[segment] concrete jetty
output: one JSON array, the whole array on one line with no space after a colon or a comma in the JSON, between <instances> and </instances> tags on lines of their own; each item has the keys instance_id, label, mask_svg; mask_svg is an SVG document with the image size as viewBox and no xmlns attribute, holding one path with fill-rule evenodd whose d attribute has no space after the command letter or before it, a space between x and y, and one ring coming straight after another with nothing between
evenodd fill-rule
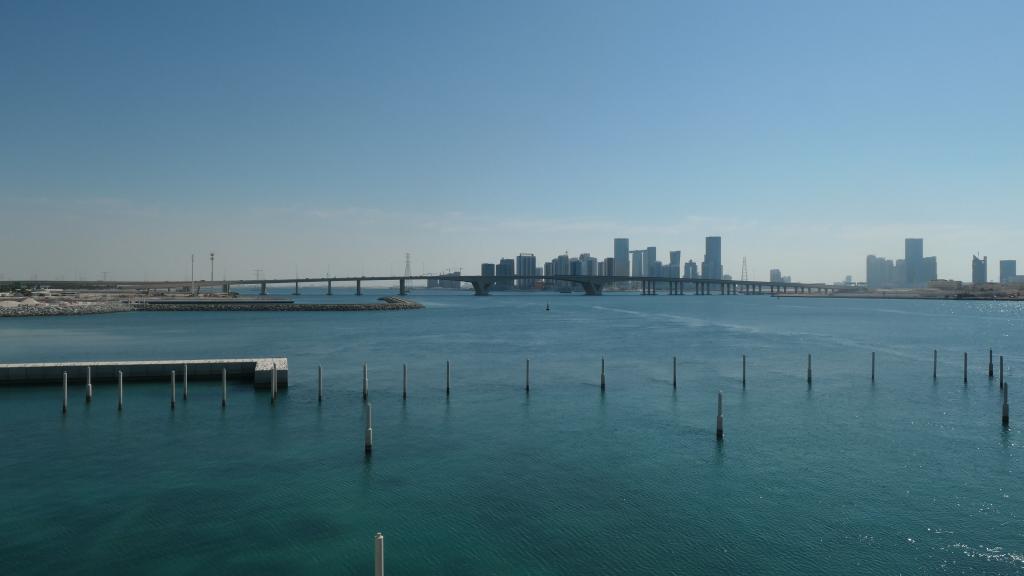
<instances>
[{"instance_id":1,"label":"concrete jetty","mask_svg":"<svg viewBox=\"0 0 1024 576\"><path fill-rule=\"evenodd\" d=\"M251 380L256 388L269 388L271 384L271 374L276 364L277 370L278 387L287 387L288 377L288 358L251 358L247 359L193 359L142 361L136 360L13 364L0 364L0 385L55 385L61 381L62 373L67 372L70 383L85 382L87 373L91 371L92 382L116 383L120 371L125 381L165 381L171 370L180 370L187 364L191 380L208 380L215 381L221 378L223 369L233 379Z\"/></svg>"}]
</instances>

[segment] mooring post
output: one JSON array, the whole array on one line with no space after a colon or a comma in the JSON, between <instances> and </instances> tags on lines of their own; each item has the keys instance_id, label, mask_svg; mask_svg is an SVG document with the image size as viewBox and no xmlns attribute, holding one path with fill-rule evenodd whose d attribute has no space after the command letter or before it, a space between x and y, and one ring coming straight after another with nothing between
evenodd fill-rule
<instances>
[{"instance_id":1,"label":"mooring post","mask_svg":"<svg viewBox=\"0 0 1024 576\"><path fill-rule=\"evenodd\" d=\"M988 374L988 378L992 379L994 377L993 364L993 351L990 347L989 351Z\"/></svg>"},{"instance_id":2,"label":"mooring post","mask_svg":"<svg viewBox=\"0 0 1024 576\"><path fill-rule=\"evenodd\" d=\"M273 405L276 401L277 391L277 370L276 363L272 364L271 381L271 402Z\"/></svg>"},{"instance_id":3,"label":"mooring post","mask_svg":"<svg viewBox=\"0 0 1024 576\"><path fill-rule=\"evenodd\" d=\"M363 367L362 390L362 394L364 402L368 400L368 372L367 365L364 361Z\"/></svg>"},{"instance_id":4,"label":"mooring post","mask_svg":"<svg viewBox=\"0 0 1024 576\"><path fill-rule=\"evenodd\" d=\"M600 385L602 391L606 390L605 389L605 360L602 356L601 362Z\"/></svg>"},{"instance_id":5,"label":"mooring post","mask_svg":"<svg viewBox=\"0 0 1024 576\"><path fill-rule=\"evenodd\" d=\"M403 400L407 398L407 364L403 363Z\"/></svg>"},{"instance_id":6,"label":"mooring post","mask_svg":"<svg viewBox=\"0 0 1024 576\"><path fill-rule=\"evenodd\" d=\"M999 361L1000 359L999 366L999 380L1000 388L1003 388L1005 384L1004 375L1004 357L1000 354Z\"/></svg>"},{"instance_id":7,"label":"mooring post","mask_svg":"<svg viewBox=\"0 0 1024 576\"><path fill-rule=\"evenodd\" d=\"M364 445L365 453L369 454L372 452L373 444L372 417L372 404L367 401L367 423L365 432Z\"/></svg>"},{"instance_id":8,"label":"mooring post","mask_svg":"<svg viewBox=\"0 0 1024 576\"><path fill-rule=\"evenodd\" d=\"M323 374L322 365L318 365L318 403L321 403L323 398Z\"/></svg>"},{"instance_id":9,"label":"mooring post","mask_svg":"<svg viewBox=\"0 0 1024 576\"><path fill-rule=\"evenodd\" d=\"M720 390L718 393L717 415L716 438L720 440L724 437L723 423L723 402L722 393Z\"/></svg>"},{"instance_id":10,"label":"mooring post","mask_svg":"<svg viewBox=\"0 0 1024 576\"><path fill-rule=\"evenodd\" d=\"M812 363L811 354L808 354L807 367L807 382L809 386L812 384Z\"/></svg>"},{"instance_id":11,"label":"mooring post","mask_svg":"<svg viewBox=\"0 0 1024 576\"><path fill-rule=\"evenodd\" d=\"M91 376L91 366L86 366L86 403L90 403L92 401L93 391Z\"/></svg>"},{"instance_id":12,"label":"mooring post","mask_svg":"<svg viewBox=\"0 0 1024 576\"><path fill-rule=\"evenodd\" d=\"M677 388L677 357L673 356L672 378L672 382L673 388Z\"/></svg>"},{"instance_id":13,"label":"mooring post","mask_svg":"<svg viewBox=\"0 0 1024 576\"><path fill-rule=\"evenodd\" d=\"M446 395L450 395L450 377L451 373L450 360L446 360Z\"/></svg>"},{"instance_id":14,"label":"mooring post","mask_svg":"<svg viewBox=\"0 0 1024 576\"><path fill-rule=\"evenodd\" d=\"M875 382L876 353L873 351L871 354L871 382Z\"/></svg>"},{"instance_id":15,"label":"mooring post","mask_svg":"<svg viewBox=\"0 0 1024 576\"><path fill-rule=\"evenodd\" d=\"M384 537L379 531L375 537L374 568L374 576L384 576Z\"/></svg>"},{"instance_id":16,"label":"mooring post","mask_svg":"<svg viewBox=\"0 0 1024 576\"><path fill-rule=\"evenodd\" d=\"M968 381L968 375L967 371L968 367L968 354L965 352L963 356L963 382L966 384Z\"/></svg>"},{"instance_id":17,"label":"mooring post","mask_svg":"<svg viewBox=\"0 0 1024 576\"><path fill-rule=\"evenodd\" d=\"M184 363L183 368L183 400L187 400L188 396L188 365Z\"/></svg>"},{"instance_id":18,"label":"mooring post","mask_svg":"<svg viewBox=\"0 0 1024 576\"><path fill-rule=\"evenodd\" d=\"M171 397L170 406L173 411L175 407L176 395L176 371L172 369L171 374Z\"/></svg>"},{"instance_id":19,"label":"mooring post","mask_svg":"<svg viewBox=\"0 0 1024 576\"><path fill-rule=\"evenodd\" d=\"M123 372L119 369L117 373L118 377L118 411L121 411L123 408Z\"/></svg>"},{"instance_id":20,"label":"mooring post","mask_svg":"<svg viewBox=\"0 0 1024 576\"><path fill-rule=\"evenodd\" d=\"M227 401L227 372L226 368L222 368L222 408L226 407Z\"/></svg>"},{"instance_id":21,"label":"mooring post","mask_svg":"<svg viewBox=\"0 0 1024 576\"><path fill-rule=\"evenodd\" d=\"M1004 384L1003 391L1002 419L1002 423L1004 426L1008 426L1009 422L1008 393L1008 383Z\"/></svg>"},{"instance_id":22,"label":"mooring post","mask_svg":"<svg viewBox=\"0 0 1024 576\"><path fill-rule=\"evenodd\" d=\"M62 377L63 394L62 413L66 413L68 404L68 375L67 371L64 371Z\"/></svg>"},{"instance_id":23,"label":"mooring post","mask_svg":"<svg viewBox=\"0 0 1024 576\"><path fill-rule=\"evenodd\" d=\"M527 357L526 361L525 378L525 391L529 394L530 388L530 361Z\"/></svg>"},{"instance_id":24,"label":"mooring post","mask_svg":"<svg viewBox=\"0 0 1024 576\"><path fill-rule=\"evenodd\" d=\"M745 389L746 381L746 375L747 371L746 360L746 354L742 355L742 384Z\"/></svg>"},{"instance_id":25,"label":"mooring post","mask_svg":"<svg viewBox=\"0 0 1024 576\"><path fill-rule=\"evenodd\" d=\"M933 350L933 380L937 380L937 350Z\"/></svg>"}]
</instances>

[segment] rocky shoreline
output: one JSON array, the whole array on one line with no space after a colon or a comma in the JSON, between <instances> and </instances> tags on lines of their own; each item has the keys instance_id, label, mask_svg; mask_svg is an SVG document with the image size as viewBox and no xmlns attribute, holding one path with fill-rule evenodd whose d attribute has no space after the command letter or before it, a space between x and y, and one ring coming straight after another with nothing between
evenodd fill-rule
<instances>
[{"instance_id":1,"label":"rocky shoreline","mask_svg":"<svg viewBox=\"0 0 1024 576\"><path fill-rule=\"evenodd\" d=\"M229 301L205 303L150 303L136 302L131 304L117 301L101 302L69 302L47 303L10 307L0 307L0 318L11 317L69 316L115 313L136 311L177 312L208 311L213 312L236 311L283 311L287 312L320 311L340 312L405 310L422 309L423 305L417 302L397 297L386 297L375 303L315 304L240 302L233 303Z\"/></svg>"},{"instance_id":2,"label":"rocky shoreline","mask_svg":"<svg viewBox=\"0 0 1024 576\"><path fill-rule=\"evenodd\" d=\"M0 318L7 317L67 316L102 314L132 311L132 307L128 303L113 302L81 303L41 303L27 306L7 307L0 307Z\"/></svg>"}]
</instances>

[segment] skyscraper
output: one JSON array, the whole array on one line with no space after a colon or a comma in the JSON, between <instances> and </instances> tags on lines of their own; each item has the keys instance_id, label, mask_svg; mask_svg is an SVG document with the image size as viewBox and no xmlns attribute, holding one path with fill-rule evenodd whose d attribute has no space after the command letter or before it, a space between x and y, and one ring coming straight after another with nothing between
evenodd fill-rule
<instances>
[{"instance_id":1,"label":"skyscraper","mask_svg":"<svg viewBox=\"0 0 1024 576\"><path fill-rule=\"evenodd\" d=\"M632 261L631 276L636 277L640 277L644 275L646 268L645 269L644 259L645 251L641 250L631 251Z\"/></svg>"},{"instance_id":2,"label":"skyscraper","mask_svg":"<svg viewBox=\"0 0 1024 576\"><path fill-rule=\"evenodd\" d=\"M611 274L624 277L630 275L629 262L629 238L616 238L614 241L614 269Z\"/></svg>"},{"instance_id":3,"label":"skyscraper","mask_svg":"<svg viewBox=\"0 0 1024 576\"><path fill-rule=\"evenodd\" d=\"M644 259L644 276L658 276L655 273L655 263L657 260L656 247L652 246L646 248Z\"/></svg>"},{"instance_id":4,"label":"skyscraper","mask_svg":"<svg viewBox=\"0 0 1024 576\"><path fill-rule=\"evenodd\" d=\"M928 282L924 280L924 272L923 239L919 238L907 238L905 241L905 272L906 276L904 282L907 287L920 287Z\"/></svg>"},{"instance_id":5,"label":"skyscraper","mask_svg":"<svg viewBox=\"0 0 1024 576\"><path fill-rule=\"evenodd\" d=\"M683 278L694 279L699 278L698 265L696 262L691 259L684 264L683 274Z\"/></svg>"},{"instance_id":6,"label":"skyscraper","mask_svg":"<svg viewBox=\"0 0 1024 576\"><path fill-rule=\"evenodd\" d=\"M721 279L723 275L723 269L721 257L721 237L717 236L706 237L706 246L704 259L702 265L702 277L706 279Z\"/></svg>"},{"instance_id":7,"label":"skyscraper","mask_svg":"<svg viewBox=\"0 0 1024 576\"><path fill-rule=\"evenodd\" d=\"M515 267L520 277L516 281L516 287L520 289L528 289L532 287L534 280L528 276L534 273L536 266L536 258L533 254L525 253L521 253L516 259Z\"/></svg>"},{"instance_id":8,"label":"skyscraper","mask_svg":"<svg viewBox=\"0 0 1024 576\"><path fill-rule=\"evenodd\" d=\"M513 276L515 269L515 260L508 258L501 258L496 268L496 276ZM508 290L513 286L513 282L511 279L503 278L495 282L494 288L500 290Z\"/></svg>"},{"instance_id":9,"label":"skyscraper","mask_svg":"<svg viewBox=\"0 0 1024 576\"><path fill-rule=\"evenodd\" d=\"M681 251L670 251L670 264L664 269L666 277L675 278L679 278L681 271Z\"/></svg>"},{"instance_id":10,"label":"skyscraper","mask_svg":"<svg viewBox=\"0 0 1024 576\"><path fill-rule=\"evenodd\" d=\"M1002 284L1010 283L1016 275L1016 260L999 260L999 282Z\"/></svg>"},{"instance_id":11,"label":"skyscraper","mask_svg":"<svg viewBox=\"0 0 1024 576\"><path fill-rule=\"evenodd\" d=\"M495 276L495 272L496 268L495 264L491 263L482 263L481 266L481 276L490 277Z\"/></svg>"},{"instance_id":12,"label":"skyscraper","mask_svg":"<svg viewBox=\"0 0 1024 576\"><path fill-rule=\"evenodd\" d=\"M972 256L972 284L979 285L987 283L987 256L980 259L976 256Z\"/></svg>"}]
</instances>

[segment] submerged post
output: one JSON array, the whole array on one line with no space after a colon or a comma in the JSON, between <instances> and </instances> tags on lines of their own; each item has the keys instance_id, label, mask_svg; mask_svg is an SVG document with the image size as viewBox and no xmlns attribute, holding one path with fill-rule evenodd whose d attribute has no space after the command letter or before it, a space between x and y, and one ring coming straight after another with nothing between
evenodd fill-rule
<instances>
[{"instance_id":1,"label":"submerged post","mask_svg":"<svg viewBox=\"0 0 1024 576\"><path fill-rule=\"evenodd\" d=\"M407 365L403 362L403 392L402 394L403 400L407 398Z\"/></svg>"},{"instance_id":2,"label":"submerged post","mask_svg":"<svg viewBox=\"0 0 1024 576\"><path fill-rule=\"evenodd\" d=\"M374 568L374 576L384 576L384 538L380 532L378 532L375 537Z\"/></svg>"},{"instance_id":3,"label":"submerged post","mask_svg":"<svg viewBox=\"0 0 1024 576\"><path fill-rule=\"evenodd\" d=\"M716 438L720 440L724 437L723 422L723 404L722 393L720 390L718 394L717 415Z\"/></svg>"},{"instance_id":4,"label":"submerged post","mask_svg":"<svg viewBox=\"0 0 1024 576\"><path fill-rule=\"evenodd\" d=\"M176 393L176 374L175 370L171 370L171 397L170 406L173 411L175 407Z\"/></svg>"},{"instance_id":5,"label":"submerged post","mask_svg":"<svg viewBox=\"0 0 1024 576\"><path fill-rule=\"evenodd\" d=\"M871 354L871 382L875 382L876 353L873 351Z\"/></svg>"},{"instance_id":6,"label":"submerged post","mask_svg":"<svg viewBox=\"0 0 1024 576\"><path fill-rule=\"evenodd\" d=\"M183 370L183 400L187 400L188 396L188 365L184 363Z\"/></svg>"},{"instance_id":7,"label":"submerged post","mask_svg":"<svg viewBox=\"0 0 1024 576\"><path fill-rule=\"evenodd\" d=\"M672 380L673 389L677 387L677 357L673 356Z\"/></svg>"},{"instance_id":8,"label":"submerged post","mask_svg":"<svg viewBox=\"0 0 1024 576\"><path fill-rule=\"evenodd\" d=\"M91 366L86 366L86 403L91 403L93 394L93 389L91 375Z\"/></svg>"},{"instance_id":9,"label":"submerged post","mask_svg":"<svg viewBox=\"0 0 1024 576\"><path fill-rule=\"evenodd\" d=\"M123 372L119 369L117 373L118 379L118 411L121 411L123 408Z\"/></svg>"},{"instance_id":10,"label":"submerged post","mask_svg":"<svg viewBox=\"0 0 1024 576\"><path fill-rule=\"evenodd\" d=\"M529 394L530 388L530 361L527 357L526 361L525 378L525 391Z\"/></svg>"},{"instance_id":11,"label":"submerged post","mask_svg":"<svg viewBox=\"0 0 1024 576\"><path fill-rule=\"evenodd\" d=\"M63 394L62 413L66 413L68 404L68 373L64 370L62 377Z\"/></svg>"},{"instance_id":12,"label":"submerged post","mask_svg":"<svg viewBox=\"0 0 1024 576\"><path fill-rule=\"evenodd\" d=\"M808 354L807 367L807 382L809 386L812 384L812 363L811 354Z\"/></svg>"},{"instance_id":13,"label":"submerged post","mask_svg":"<svg viewBox=\"0 0 1024 576\"><path fill-rule=\"evenodd\" d=\"M446 361L446 395L450 395L450 377L451 373L450 360Z\"/></svg>"},{"instance_id":14,"label":"submerged post","mask_svg":"<svg viewBox=\"0 0 1024 576\"><path fill-rule=\"evenodd\" d=\"M362 390L362 394L364 402L368 399L368 372L367 365L364 361L363 367Z\"/></svg>"},{"instance_id":15,"label":"submerged post","mask_svg":"<svg viewBox=\"0 0 1024 576\"><path fill-rule=\"evenodd\" d=\"M988 378L992 379L994 375L993 368L993 351L990 347L989 352L988 374Z\"/></svg>"},{"instance_id":16,"label":"submerged post","mask_svg":"<svg viewBox=\"0 0 1024 576\"><path fill-rule=\"evenodd\" d=\"M606 390L605 389L605 360L602 356L601 362L600 385L602 391Z\"/></svg>"},{"instance_id":17,"label":"submerged post","mask_svg":"<svg viewBox=\"0 0 1024 576\"><path fill-rule=\"evenodd\" d=\"M318 365L318 403L321 403L323 398L323 374L322 365Z\"/></svg>"},{"instance_id":18,"label":"submerged post","mask_svg":"<svg viewBox=\"0 0 1024 576\"><path fill-rule=\"evenodd\" d=\"M364 440L364 449L367 454L372 453L373 443L372 418L372 404L367 402L367 422Z\"/></svg>"},{"instance_id":19,"label":"submerged post","mask_svg":"<svg viewBox=\"0 0 1024 576\"><path fill-rule=\"evenodd\" d=\"M222 368L222 408L226 407L227 401L227 370L224 368Z\"/></svg>"},{"instance_id":20,"label":"submerged post","mask_svg":"<svg viewBox=\"0 0 1024 576\"><path fill-rule=\"evenodd\" d=\"M968 381L968 375L967 371L968 365L968 354L965 352L963 356L963 382L966 384Z\"/></svg>"}]
</instances>

